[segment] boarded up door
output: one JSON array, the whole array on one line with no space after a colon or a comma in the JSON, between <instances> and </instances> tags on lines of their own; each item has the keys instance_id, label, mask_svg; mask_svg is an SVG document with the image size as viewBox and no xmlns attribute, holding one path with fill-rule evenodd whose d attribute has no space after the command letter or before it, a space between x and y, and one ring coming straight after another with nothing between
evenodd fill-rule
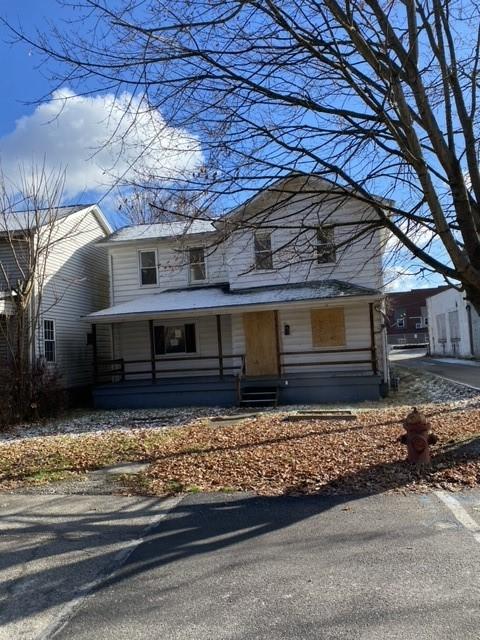
<instances>
[{"instance_id":1,"label":"boarded up door","mask_svg":"<svg viewBox=\"0 0 480 640\"><path fill-rule=\"evenodd\" d=\"M245 337L246 355L246 375L250 376L271 375L278 375L278 349L276 323L276 316L274 311L265 311L261 312L251 312L243 314L243 324Z\"/></svg>"}]
</instances>

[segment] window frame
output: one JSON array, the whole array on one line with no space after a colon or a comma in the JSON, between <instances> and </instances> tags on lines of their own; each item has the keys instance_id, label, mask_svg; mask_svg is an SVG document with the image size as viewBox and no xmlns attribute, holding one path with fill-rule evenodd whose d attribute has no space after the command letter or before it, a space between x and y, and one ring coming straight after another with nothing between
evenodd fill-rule
<instances>
[{"instance_id":1,"label":"window frame","mask_svg":"<svg viewBox=\"0 0 480 640\"><path fill-rule=\"evenodd\" d=\"M397 318L396 323L397 328L405 329L405 318L403 317L399 317L401 318ZM400 323L401 321L401 325Z\"/></svg>"},{"instance_id":2,"label":"window frame","mask_svg":"<svg viewBox=\"0 0 480 640\"><path fill-rule=\"evenodd\" d=\"M43 320L43 356L46 363L51 364L55 364L57 361L57 356L56 343L57 339L56 324L55 319L45 318ZM46 345L48 343L53 345L53 359L47 358L47 354ZM46 324L47 322L52 324L53 338L46 338L47 333Z\"/></svg>"},{"instance_id":3,"label":"window frame","mask_svg":"<svg viewBox=\"0 0 480 640\"><path fill-rule=\"evenodd\" d=\"M335 224L322 224L317 226L315 232L315 247L316 259L315 261L317 266L324 266L333 265L337 264L337 260L335 240ZM320 260L320 247L330 247L330 255L334 254L333 255L333 260ZM332 241L328 242L319 242L319 235L322 229L326 229L332 233Z\"/></svg>"},{"instance_id":4,"label":"window frame","mask_svg":"<svg viewBox=\"0 0 480 640\"><path fill-rule=\"evenodd\" d=\"M199 355L198 340L198 329L196 321L190 322L186 321L182 322L172 320L170 321L166 321L154 323L153 327L154 337L153 339L154 343L154 350L155 358L166 358L166 359L184 356L184 357ZM165 352L161 353L157 351L157 342L155 329L159 327L164 327L164 333L167 328L183 327L185 344L185 350L187 346L186 333L186 325L193 325L193 332L195 343L195 351L187 351Z\"/></svg>"},{"instance_id":5,"label":"window frame","mask_svg":"<svg viewBox=\"0 0 480 640\"><path fill-rule=\"evenodd\" d=\"M259 273L266 272L270 272L275 271L273 260L273 243L272 241L273 231L266 230L262 229L259 229L253 232L253 253L254 271ZM269 249L264 249L258 250L256 245L257 241L257 236L261 235L268 237L269 241ZM258 257L262 254L269 254L271 267L264 267L258 265Z\"/></svg>"},{"instance_id":6,"label":"window frame","mask_svg":"<svg viewBox=\"0 0 480 640\"><path fill-rule=\"evenodd\" d=\"M143 248L137 250L138 276L139 286L142 288L151 288L158 287L159 282L158 265L158 255L157 248ZM142 269L148 269L153 270L153 267L142 267L141 257L143 253L153 253L155 257L155 283L143 284L142 279Z\"/></svg>"},{"instance_id":7,"label":"window frame","mask_svg":"<svg viewBox=\"0 0 480 640\"><path fill-rule=\"evenodd\" d=\"M207 257L204 245L198 245L192 246L187 248L188 256L188 263L189 283L194 285L197 284L201 284L207 282L208 280ZM203 261L195 264L203 264L204 272L204 279L194 279L192 276L192 268L193 264L191 260L191 252L197 250L201 250L203 253Z\"/></svg>"}]
</instances>

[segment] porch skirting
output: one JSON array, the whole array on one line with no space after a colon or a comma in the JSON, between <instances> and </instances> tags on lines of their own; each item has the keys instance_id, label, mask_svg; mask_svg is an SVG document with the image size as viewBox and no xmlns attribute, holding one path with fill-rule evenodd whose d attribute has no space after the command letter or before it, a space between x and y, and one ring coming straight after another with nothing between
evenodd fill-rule
<instances>
[{"instance_id":1,"label":"porch skirting","mask_svg":"<svg viewBox=\"0 0 480 640\"><path fill-rule=\"evenodd\" d=\"M192 376L180 378L158 378L154 383L150 380L136 380L96 386L93 391L94 406L99 409L133 409L205 406L218 406L223 407L236 406L238 399L237 380L235 376ZM278 386L279 404L319 404L376 400L380 398L381 377L377 375L365 374L327 373L294 373L281 377L243 378L244 384L269 387Z\"/></svg>"}]
</instances>

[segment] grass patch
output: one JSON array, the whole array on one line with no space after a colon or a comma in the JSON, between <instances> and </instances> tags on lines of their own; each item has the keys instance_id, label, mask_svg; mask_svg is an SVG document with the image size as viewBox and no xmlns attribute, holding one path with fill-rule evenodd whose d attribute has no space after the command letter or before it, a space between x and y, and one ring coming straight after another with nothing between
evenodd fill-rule
<instances>
[{"instance_id":1,"label":"grass patch","mask_svg":"<svg viewBox=\"0 0 480 640\"><path fill-rule=\"evenodd\" d=\"M403 432L402 421L407 413L403 406L359 411L355 422L337 420L305 420L285 422L283 413L274 412L220 428L203 421L167 431L145 430L108 432L77 437L61 436L38 438L0 445L0 488L9 489L24 484L39 484L64 480L87 471L121 463L146 461L151 463L147 471L136 475L126 474L120 479L128 492L146 495L165 495L206 491L232 492L247 491L265 495L330 493L361 494L391 490L425 490L431 487L454 488L479 486L480 482L480 409L474 405L460 408L447 404L427 406L425 412L439 438L439 444L433 450L432 468L420 473L405 463L406 449L396 441Z\"/></svg>"}]
</instances>

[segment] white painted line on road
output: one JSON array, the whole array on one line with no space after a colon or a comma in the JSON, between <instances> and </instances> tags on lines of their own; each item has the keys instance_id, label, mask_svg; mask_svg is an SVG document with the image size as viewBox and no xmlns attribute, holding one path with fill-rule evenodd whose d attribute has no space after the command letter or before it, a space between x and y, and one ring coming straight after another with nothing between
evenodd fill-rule
<instances>
[{"instance_id":1,"label":"white painted line on road","mask_svg":"<svg viewBox=\"0 0 480 640\"><path fill-rule=\"evenodd\" d=\"M164 518L186 497L182 495L180 497L168 499L164 501L165 508L157 515L145 529L142 536L126 542L125 546L114 556L113 560L106 569L99 574L96 578L81 587L72 598L62 609L57 617L37 636L35 640L52 640L68 623L79 608L95 591L100 585L108 579L114 577L134 551L145 541L152 529L156 527L160 521Z\"/></svg>"},{"instance_id":2,"label":"white painted line on road","mask_svg":"<svg viewBox=\"0 0 480 640\"><path fill-rule=\"evenodd\" d=\"M440 500L448 507L458 522L464 526L467 530L471 532L476 541L480 543L480 526L468 513L456 498L451 494L444 491L435 491L435 493Z\"/></svg>"}]
</instances>

